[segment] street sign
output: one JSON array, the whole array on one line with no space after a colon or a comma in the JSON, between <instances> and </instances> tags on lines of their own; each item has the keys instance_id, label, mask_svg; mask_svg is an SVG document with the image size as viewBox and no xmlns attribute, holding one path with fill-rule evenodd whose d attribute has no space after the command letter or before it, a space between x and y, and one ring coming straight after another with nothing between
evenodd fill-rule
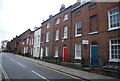
<instances>
[{"instance_id":1,"label":"street sign","mask_svg":"<svg viewBox=\"0 0 120 81\"><path fill-rule=\"evenodd\" d=\"M82 40L82 44L86 44L86 45L90 42L87 40Z\"/></svg>"}]
</instances>

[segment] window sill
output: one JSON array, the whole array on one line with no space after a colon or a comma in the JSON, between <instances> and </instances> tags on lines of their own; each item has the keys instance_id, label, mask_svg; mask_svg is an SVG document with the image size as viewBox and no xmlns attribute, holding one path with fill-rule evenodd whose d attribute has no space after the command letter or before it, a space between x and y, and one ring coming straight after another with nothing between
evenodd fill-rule
<instances>
[{"instance_id":1,"label":"window sill","mask_svg":"<svg viewBox=\"0 0 120 81\"><path fill-rule=\"evenodd\" d=\"M64 40L68 38L66 37L62 39L64 39Z\"/></svg>"},{"instance_id":2,"label":"window sill","mask_svg":"<svg viewBox=\"0 0 120 81\"><path fill-rule=\"evenodd\" d=\"M58 56L53 56L56 58L58 58Z\"/></svg>"},{"instance_id":3,"label":"window sill","mask_svg":"<svg viewBox=\"0 0 120 81\"><path fill-rule=\"evenodd\" d=\"M120 59L110 59L109 62L120 62Z\"/></svg>"},{"instance_id":4,"label":"window sill","mask_svg":"<svg viewBox=\"0 0 120 81\"><path fill-rule=\"evenodd\" d=\"M109 28L108 31L110 31L120 29L120 27L115 27L117 28Z\"/></svg>"},{"instance_id":5,"label":"window sill","mask_svg":"<svg viewBox=\"0 0 120 81\"><path fill-rule=\"evenodd\" d=\"M81 57L76 57L73 59L80 60L81 60Z\"/></svg>"},{"instance_id":6,"label":"window sill","mask_svg":"<svg viewBox=\"0 0 120 81\"><path fill-rule=\"evenodd\" d=\"M56 23L56 25L60 24L61 23Z\"/></svg>"},{"instance_id":7,"label":"window sill","mask_svg":"<svg viewBox=\"0 0 120 81\"><path fill-rule=\"evenodd\" d=\"M54 40L57 41L59 41L59 39Z\"/></svg>"},{"instance_id":8,"label":"window sill","mask_svg":"<svg viewBox=\"0 0 120 81\"><path fill-rule=\"evenodd\" d=\"M80 35L76 35L75 37L81 37L82 35L81 33Z\"/></svg>"},{"instance_id":9,"label":"window sill","mask_svg":"<svg viewBox=\"0 0 120 81\"><path fill-rule=\"evenodd\" d=\"M40 43L43 44L43 42Z\"/></svg>"},{"instance_id":10,"label":"window sill","mask_svg":"<svg viewBox=\"0 0 120 81\"><path fill-rule=\"evenodd\" d=\"M88 33L91 35L96 34L99 32L97 31L95 32Z\"/></svg>"},{"instance_id":11,"label":"window sill","mask_svg":"<svg viewBox=\"0 0 120 81\"><path fill-rule=\"evenodd\" d=\"M62 21L67 21L69 19L65 19Z\"/></svg>"}]
</instances>

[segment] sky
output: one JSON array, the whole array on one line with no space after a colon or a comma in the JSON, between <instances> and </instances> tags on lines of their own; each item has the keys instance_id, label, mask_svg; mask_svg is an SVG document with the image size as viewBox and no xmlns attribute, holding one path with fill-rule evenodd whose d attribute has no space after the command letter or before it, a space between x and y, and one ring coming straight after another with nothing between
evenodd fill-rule
<instances>
[{"instance_id":1,"label":"sky","mask_svg":"<svg viewBox=\"0 0 120 81\"><path fill-rule=\"evenodd\" d=\"M40 27L42 22L44 21L42 20L47 20L51 14L54 15L58 13L60 8L62 4L65 4L65 7L67 7L74 4L74 3L78 1L76 0L0 0L0 43L3 40L8 40L10 41L14 36L15 38L17 34L18 36L28 29L30 28L32 31L35 26Z\"/></svg>"}]
</instances>

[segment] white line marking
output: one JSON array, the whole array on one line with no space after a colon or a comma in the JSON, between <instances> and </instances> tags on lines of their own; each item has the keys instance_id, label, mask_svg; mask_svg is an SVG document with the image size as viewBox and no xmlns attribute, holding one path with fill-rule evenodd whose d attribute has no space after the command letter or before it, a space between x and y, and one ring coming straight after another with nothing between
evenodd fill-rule
<instances>
[{"instance_id":1,"label":"white line marking","mask_svg":"<svg viewBox=\"0 0 120 81\"><path fill-rule=\"evenodd\" d=\"M10 60L15 61L15 60L10 58Z\"/></svg>"},{"instance_id":2,"label":"white line marking","mask_svg":"<svg viewBox=\"0 0 120 81\"><path fill-rule=\"evenodd\" d=\"M18 64L25 68L26 67L22 64L18 62L16 63Z\"/></svg>"},{"instance_id":3,"label":"white line marking","mask_svg":"<svg viewBox=\"0 0 120 81\"><path fill-rule=\"evenodd\" d=\"M49 80L36 72L32 70L31 72L32 72L42 78L46 80L46 81L50 81Z\"/></svg>"}]
</instances>

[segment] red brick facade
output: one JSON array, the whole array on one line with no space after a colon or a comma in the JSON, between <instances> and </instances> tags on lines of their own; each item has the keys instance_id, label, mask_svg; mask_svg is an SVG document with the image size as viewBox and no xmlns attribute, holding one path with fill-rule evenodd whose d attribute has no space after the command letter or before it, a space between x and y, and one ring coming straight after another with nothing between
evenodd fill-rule
<instances>
[{"instance_id":1,"label":"red brick facade","mask_svg":"<svg viewBox=\"0 0 120 81\"><path fill-rule=\"evenodd\" d=\"M59 13L53 16L50 16L50 18L42 23L41 38L41 52L43 56L43 59L52 60L57 59L61 61L75 62L79 62L87 66L92 65L94 61L100 65L119 65L120 67L120 59L119 59L115 62L110 59L112 55L110 55L111 51L111 47L112 47L110 43L111 41L111 39L120 39L120 30L119 23L117 24L118 26L118 28L113 30L110 30L110 22L112 21L109 21L110 17L109 15L109 11L115 8L117 8L119 13L118 20L119 22L120 18L120 2L88 2L84 4L80 5L80 2L78 2L73 5L68 7L69 8L64 8L64 5L62 5L61 9L62 9ZM16 44L15 46L13 43L14 40L13 39L10 43L11 50L16 50L16 53L21 54L25 53L24 52L24 47L28 47L28 53L31 53L31 50L33 50L33 45L27 44L26 45L27 39L27 38L31 39L28 41L30 44L30 40L34 38L34 32L31 33L31 31L29 28L28 30L24 32L24 33L17 37ZM97 59L93 58L93 53L94 51L97 55ZM49 32L48 37L49 41L47 43L47 32ZM118 45L118 47L117 55L118 53L119 55L118 51L120 50ZM67 26L66 31L65 30L65 26ZM118 55L117 59L118 58L120 58L120 56ZM64 38L66 34L67 38ZM66 16L68 18L65 20ZM79 56L76 55L79 54ZM115 58L117 57L115 56L114 56ZM85 43L87 44L82 44ZM78 47L79 49L76 48ZM60 18L60 22L59 20ZM66 33L67 31L67 35ZM43 48L43 52L42 50Z\"/></svg>"},{"instance_id":2,"label":"red brick facade","mask_svg":"<svg viewBox=\"0 0 120 81\"><path fill-rule=\"evenodd\" d=\"M19 36L18 35L17 46L17 54L24 54L24 43L25 45L24 39L28 36L30 35L31 31L29 28L28 30L27 30Z\"/></svg>"},{"instance_id":3,"label":"red brick facade","mask_svg":"<svg viewBox=\"0 0 120 81\"><path fill-rule=\"evenodd\" d=\"M45 47L48 46L49 46L49 57L54 58L55 54L55 47L57 46L59 48L58 51L59 49L58 54L61 59L63 56L63 47L66 46L68 47L68 53L69 55L70 48L69 44L70 46L70 24L71 20L70 22L71 18L71 13L70 12L72 7L71 6L66 9L60 12L46 21L42 23L42 34L41 32L42 38L41 39L43 40L40 40L44 43L40 45L42 46L40 47L44 48L44 57L45 55ZM64 30L63 32L64 26L68 26L68 38L67 39L63 39L63 36L64 32L63 34ZM46 32L50 32L50 42L46 43ZM59 29L59 40L55 40L56 34L56 30ZM64 21L64 19L63 19L65 14L67 13L68 15L68 20ZM59 24L55 24L55 22L57 18L60 18L60 23ZM52 23L50 24L50 28L48 28L46 27L48 22ZM69 60L68 57L67 60Z\"/></svg>"},{"instance_id":4,"label":"red brick facade","mask_svg":"<svg viewBox=\"0 0 120 81\"><path fill-rule=\"evenodd\" d=\"M45 57L45 51L46 53L45 47L48 46L49 46L49 53L48 57L54 57L55 53L55 47L58 46L58 52L59 58L62 57L62 61L64 61L63 58L64 58L63 53L64 53L63 48L64 46L67 47L67 56L66 61L76 62L80 62L86 65L91 65L91 46L95 46L91 44L97 43L96 44L98 47L98 58L97 58L99 65L112 64L117 65L120 63L116 62L110 62L109 59L110 51L109 53L110 48L109 43L110 39L116 38L120 38L119 34L117 33L120 31L119 29L111 31L108 31L109 24L108 21L108 12L110 9L118 7L120 10L120 2L109 2L111 3L105 2L98 2L100 3L94 2L89 2L87 3L82 5L74 4L73 7L71 7L62 12L59 13L51 18L50 18L42 23L42 43L41 47L44 48L44 52L43 53ZM75 35L76 32L75 23L79 21L83 22L82 23L82 35L77 37ZM75 59L75 45L76 43L80 43L81 45L81 59ZM67 39L63 39L63 28L66 24L68 27L68 37ZM69 17L67 21L63 21L63 18L65 13L69 13ZM48 42L46 42L46 32L50 32L50 41ZM59 29L59 40L55 41L56 34L56 30ZM55 19L58 19L56 18L61 18L60 23L56 25L55 24ZM87 40L88 41L88 45L86 45L82 44L83 40ZM47 28L47 23L49 22L51 23L51 27L49 28ZM78 5L77 7L75 6Z\"/></svg>"},{"instance_id":5,"label":"red brick facade","mask_svg":"<svg viewBox=\"0 0 120 81\"><path fill-rule=\"evenodd\" d=\"M91 50L90 45L95 41L97 43L98 47L98 58L99 56L98 60L100 62L98 63L103 62L106 64L110 64L112 63L116 65L120 64L120 63L113 62L109 62L109 40L115 38L120 38L120 34L118 33L120 30L108 31L109 24L108 21L108 11L113 8L118 7L119 7L120 10L120 2L118 3L102 3L102 2L97 3L91 2L93 3L89 3L73 11L72 12L72 30L71 34L72 38L71 46L72 44L71 49L72 49L70 53L71 53L71 59L75 61L79 61L83 62L84 61L84 64L90 65L91 63L90 52ZM90 17L94 16L97 15L97 26L98 30L97 28L98 33L94 34L89 34L91 33L90 30ZM82 55L82 59L78 60L76 60L74 59L75 51L74 52L75 48L75 43L81 43L82 45L81 52ZM77 22L78 21L82 21L82 36L79 37L75 37L75 22ZM83 45L82 42L82 40L88 40L89 42L89 44L87 45ZM83 59L84 57L84 60Z\"/></svg>"}]
</instances>

